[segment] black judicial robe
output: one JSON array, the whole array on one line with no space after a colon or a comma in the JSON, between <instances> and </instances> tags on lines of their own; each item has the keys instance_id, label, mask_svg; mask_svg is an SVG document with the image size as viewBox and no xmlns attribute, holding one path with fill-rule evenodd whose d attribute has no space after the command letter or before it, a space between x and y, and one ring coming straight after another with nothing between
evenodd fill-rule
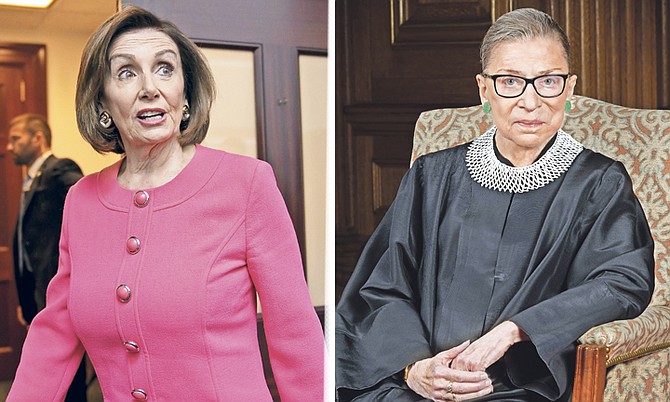
<instances>
[{"instance_id":1,"label":"black judicial robe","mask_svg":"<svg viewBox=\"0 0 670 402\"><path fill-rule=\"evenodd\" d=\"M645 215L632 190L631 181L623 165L603 155L584 149L565 173L544 187L517 195L484 188L472 179L465 164L467 144L420 157L403 179L394 202L366 246L336 309L336 384L339 401L411 401L424 400L408 388L402 378L403 367L469 340L475 340L506 319L515 322L531 339L511 347L499 363L514 388L529 390L528 394L543 400L568 400L574 375L576 340L591 327L614 320L638 316L650 302L654 279L653 242ZM485 400L515 400L496 390Z\"/></svg>"}]
</instances>

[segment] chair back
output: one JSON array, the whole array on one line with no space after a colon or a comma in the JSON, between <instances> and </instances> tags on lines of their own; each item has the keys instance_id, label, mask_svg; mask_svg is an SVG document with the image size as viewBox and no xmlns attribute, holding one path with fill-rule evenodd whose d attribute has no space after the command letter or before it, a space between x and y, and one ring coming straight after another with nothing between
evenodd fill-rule
<instances>
[{"instance_id":1,"label":"chair back","mask_svg":"<svg viewBox=\"0 0 670 402\"><path fill-rule=\"evenodd\" d=\"M634 188L647 216L655 242L656 282L652 305L670 305L670 110L651 110L627 108L583 96L575 95L571 110L566 114L563 129L586 147L620 161L624 164L632 180ZM486 131L493 123L491 117L482 111L482 105L463 108L429 110L422 113L416 122L411 162L422 155L457 145L472 140Z\"/></svg>"}]
</instances>

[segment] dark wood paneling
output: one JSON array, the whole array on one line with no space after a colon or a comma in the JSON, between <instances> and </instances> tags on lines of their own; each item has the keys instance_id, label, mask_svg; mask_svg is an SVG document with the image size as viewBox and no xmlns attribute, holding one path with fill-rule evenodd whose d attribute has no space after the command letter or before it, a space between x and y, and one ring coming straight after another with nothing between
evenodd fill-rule
<instances>
[{"instance_id":1,"label":"dark wood paneling","mask_svg":"<svg viewBox=\"0 0 670 402\"><path fill-rule=\"evenodd\" d=\"M384 214L392 203L401 181L407 169L408 164L406 159L388 159L382 158L372 160L372 179L373 201L373 211L375 215Z\"/></svg>"},{"instance_id":2,"label":"dark wood paneling","mask_svg":"<svg viewBox=\"0 0 670 402\"><path fill-rule=\"evenodd\" d=\"M657 104L659 108L670 109L670 0L660 0L659 11L657 15L657 28L656 30L659 35L659 39L657 42L657 53L660 59L659 66L658 95L658 100Z\"/></svg>"},{"instance_id":3,"label":"dark wood paneling","mask_svg":"<svg viewBox=\"0 0 670 402\"><path fill-rule=\"evenodd\" d=\"M542 10L553 16L564 28L571 42L572 71L579 76L576 93L627 106L646 108L670 108L670 34L668 27L670 16L669 0L412 0L338 0L335 4L336 22L336 298L338 298L362 248L394 196L400 178L407 166L401 162L409 159L414 123L420 111L438 107L469 106L480 102L474 76L480 71L479 45L492 20L512 9L531 7Z\"/></svg>"},{"instance_id":4,"label":"dark wood paneling","mask_svg":"<svg viewBox=\"0 0 670 402\"><path fill-rule=\"evenodd\" d=\"M539 8L554 16L565 29L572 46L572 72L579 76L576 88L577 93L621 105L642 108L668 108L668 72L668 0L591 0L587 1L571 0L561 1L549 0L535 3L545 3Z\"/></svg>"},{"instance_id":5,"label":"dark wood paneling","mask_svg":"<svg viewBox=\"0 0 670 402\"><path fill-rule=\"evenodd\" d=\"M336 15L336 265L336 298L338 298L365 243L387 210L394 197L401 179L409 165L414 124L421 111L436 107L469 105L479 102L474 77L481 68L479 62L479 43L492 19L492 2L484 0L461 1L445 0L340 0L335 3Z\"/></svg>"},{"instance_id":6,"label":"dark wood paneling","mask_svg":"<svg viewBox=\"0 0 670 402\"><path fill-rule=\"evenodd\" d=\"M454 0L420 0L416 1L396 0L391 0L391 41L393 45L412 45L445 44L479 43L491 22L491 3L487 0L474 0L470 1Z\"/></svg>"},{"instance_id":7,"label":"dark wood paneling","mask_svg":"<svg viewBox=\"0 0 670 402\"><path fill-rule=\"evenodd\" d=\"M473 91L475 74L480 71L478 41L470 39L457 41L453 36L449 42L444 42L445 36L440 32L427 30L417 42L393 45L392 18L389 2L384 0L370 0L366 3L374 4L374 12L370 13L367 22L371 28L370 33L370 47L367 51L373 56L369 77L361 77L369 80L370 100L376 103L389 103L393 104L404 103L443 103L446 93L457 102L473 103L478 101L477 90ZM443 21L438 25L437 14L431 24L456 28L457 24L442 15ZM490 16L481 23L482 28L479 33L481 38L490 23ZM404 1L408 4L417 3L416 8L423 6L416 1ZM352 48L356 55L363 49ZM462 24L461 29L469 29L467 24ZM469 34L472 38L477 34Z\"/></svg>"},{"instance_id":8,"label":"dark wood paneling","mask_svg":"<svg viewBox=\"0 0 670 402\"><path fill-rule=\"evenodd\" d=\"M151 11L162 18L172 21L191 38L233 40L243 43L259 43L286 46L299 46L318 49L327 49L327 39L328 21L327 2L308 0L255 0L233 1L203 0L122 0L123 4L135 4Z\"/></svg>"}]
</instances>

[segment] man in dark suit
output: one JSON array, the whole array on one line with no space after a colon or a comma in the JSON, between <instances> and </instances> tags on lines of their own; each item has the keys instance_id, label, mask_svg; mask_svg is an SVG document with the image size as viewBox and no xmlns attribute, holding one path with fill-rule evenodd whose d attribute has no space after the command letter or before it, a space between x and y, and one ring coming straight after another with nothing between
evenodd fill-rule
<instances>
[{"instance_id":1,"label":"man in dark suit","mask_svg":"<svg viewBox=\"0 0 670 402\"><path fill-rule=\"evenodd\" d=\"M58 159L51 151L51 131L44 117L36 114L23 114L11 119L9 126L9 139L7 150L13 154L15 164L27 167L27 175L23 187L19 214L14 238L13 251L16 282L19 300L18 318L25 326L29 326L36 314L46 306L46 287L56 272L58 267L60 228L62 221L64 201L69 188L83 176L80 167L70 159ZM86 401L86 374L84 360L81 365L68 392L66 401L78 402Z\"/></svg>"}]
</instances>

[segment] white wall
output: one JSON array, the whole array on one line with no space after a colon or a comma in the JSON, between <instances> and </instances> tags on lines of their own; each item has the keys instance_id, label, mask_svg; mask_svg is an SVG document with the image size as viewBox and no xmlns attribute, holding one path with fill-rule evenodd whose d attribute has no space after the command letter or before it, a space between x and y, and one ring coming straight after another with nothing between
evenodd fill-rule
<instances>
[{"instance_id":1,"label":"white wall","mask_svg":"<svg viewBox=\"0 0 670 402\"><path fill-rule=\"evenodd\" d=\"M302 146L305 217L307 279L312 300L315 305L325 305L326 268L328 264L326 258L326 217L327 193L326 189L327 153L327 58L323 56L300 55L299 59L301 110Z\"/></svg>"}]
</instances>

